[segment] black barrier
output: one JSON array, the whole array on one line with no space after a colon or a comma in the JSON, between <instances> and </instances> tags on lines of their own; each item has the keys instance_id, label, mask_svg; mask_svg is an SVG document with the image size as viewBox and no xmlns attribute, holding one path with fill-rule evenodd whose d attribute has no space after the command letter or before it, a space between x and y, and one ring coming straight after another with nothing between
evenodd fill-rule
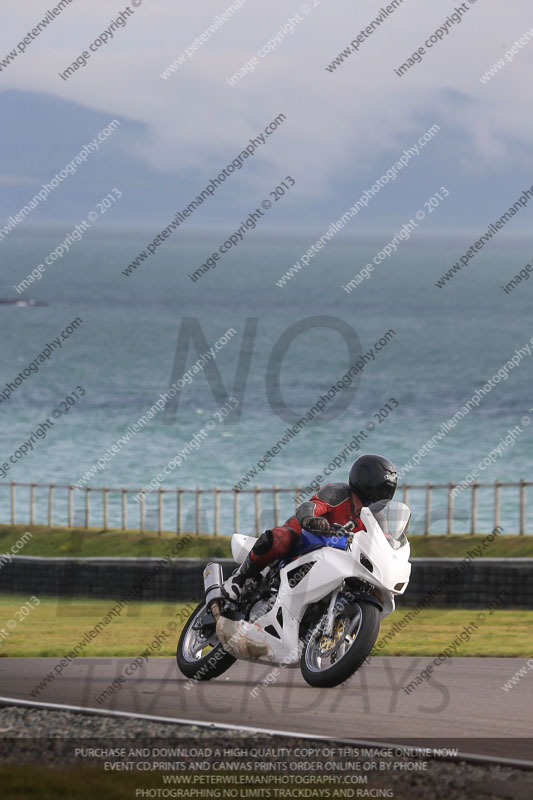
<instances>
[{"instance_id":1,"label":"black barrier","mask_svg":"<svg viewBox=\"0 0 533 800\"><path fill-rule=\"evenodd\" d=\"M471 608L486 607L497 594L506 592L508 596L502 608L529 608L533 606L533 558L512 559L479 558L466 564L464 559L413 558L411 579L405 594L397 598L398 606L416 606L429 598L432 606ZM140 585L160 559L88 558L51 558L12 556L11 561L0 568L0 592L42 596L58 596L120 599ZM206 561L195 558L175 559L145 582L144 588L138 592L138 600L183 601L200 600L203 596L203 569ZM216 559L222 564L225 574L229 575L235 563L229 559Z\"/></svg>"}]
</instances>

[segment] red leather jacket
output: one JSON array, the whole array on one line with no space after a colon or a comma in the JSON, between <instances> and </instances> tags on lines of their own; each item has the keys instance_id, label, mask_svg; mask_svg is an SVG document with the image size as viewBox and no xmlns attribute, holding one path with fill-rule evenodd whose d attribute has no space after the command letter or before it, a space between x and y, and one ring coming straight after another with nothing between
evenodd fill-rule
<instances>
[{"instance_id":1,"label":"red leather jacket","mask_svg":"<svg viewBox=\"0 0 533 800\"><path fill-rule=\"evenodd\" d=\"M294 515L285 524L298 533L302 531L301 522L305 516L323 517L331 523L337 523L342 525L351 520L355 523L355 530L363 530L363 525L359 517L355 515L351 497L351 491L349 485L345 483L330 483L322 487L307 501L298 506Z\"/></svg>"}]
</instances>

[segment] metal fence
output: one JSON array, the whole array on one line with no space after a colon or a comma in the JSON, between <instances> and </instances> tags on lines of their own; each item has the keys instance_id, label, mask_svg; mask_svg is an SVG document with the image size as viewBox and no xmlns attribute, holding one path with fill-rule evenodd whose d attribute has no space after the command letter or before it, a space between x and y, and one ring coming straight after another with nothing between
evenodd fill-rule
<instances>
[{"instance_id":1,"label":"metal fence","mask_svg":"<svg viewBox=\"0 0 533 800\"><path fill-rule=\"evenodd\" d=\"M69 485L12 482L0 484L0 520L14 524L42 524L84 528L148 530L219 534L255 531L256 535L266 528L283 523L294 511L295 507L307 497L301 488L256 487L239 491L217 487L210 489L194 488L161 489L152 493L135 489L100 487L79 488ZM458 503L452 492L457 484L402 484L395 496L410 505L413 514L409 532L423 534L486 533L500 524L505 532L523 535L533 532L533 509L527 506L526 491L533 483L522 480L514 483L474 484L460 493Z\"/></svg>"}]
</instances>

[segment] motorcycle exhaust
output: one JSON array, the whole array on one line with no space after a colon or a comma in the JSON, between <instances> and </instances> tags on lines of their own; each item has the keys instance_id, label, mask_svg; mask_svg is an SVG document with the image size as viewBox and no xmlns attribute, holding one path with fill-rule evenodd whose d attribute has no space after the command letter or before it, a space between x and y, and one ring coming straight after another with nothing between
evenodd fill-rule
<instances>
[{"instance_id":1,"label":"motorcycle exhaust","mask_svg":"<svg viewBox=\"0 0 533 800\"><path fill-rule=\"evenodd\" d=\"M217 636L225 649L237 658L248 660L255 660L261 657L269 658L273 653L266 640L267 633L257 624L253 624L243 620L235 621L221 615L217 620L216 629Z\"/></svg>"},{"instance_id":2,"label":"motorcycle exhaust","mask_svg":"<svg viewBox=\"0 0 533 800\"><path fill-rule=\"evenodd\" d=\"M266 633L260 626L241 620L235 621L221 615L220 604L222 597L223 573L220 565L216 563L208 563L205 568L203 575L206 604L216 621L216 630L217 636L227 651L238 658L254 660L263 656L267 657L272 652L266 641Z\"/></svg>"},{"instance_id":3,"label":"motorcycle exhaust","mask_svg":"<svg viewBox=\"0 0 533 800\"><path fill-rule=\"evenodd\" d=\"M216 563L208 563L205 568L203 574L206 606L213 614L217 622L221 614L219 602L222 598L222 586L224 581L222 567Z\"/></svg>"}]
</instances>

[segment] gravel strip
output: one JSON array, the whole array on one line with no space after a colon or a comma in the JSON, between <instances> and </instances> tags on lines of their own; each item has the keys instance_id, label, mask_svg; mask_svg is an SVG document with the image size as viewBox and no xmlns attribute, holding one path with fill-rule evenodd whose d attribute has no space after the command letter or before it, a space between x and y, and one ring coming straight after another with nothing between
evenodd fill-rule
<instances>
[{"instance_id":1,"label":"gravel strip","mask_svg":"<svg viewBox=\"0 0 533 800\"><path fill-rule=\"evenodd\" d=\"M75 712L21 707L0 707L0 738L82 738L105 739L113 737L125 739L134 738L191 738L200 739L220 738L221 732L214 728L207 728L191 725L182 725L174 723L160 723L142 719L84 714ZM247 731L225 730L221 733L226 739L239 738L265 738L264 734L254 734Z\"/></svg>"},{"instance_id":2,"label":"gravel strip","mask_svg":"<svg viewBox=\"0 0 533 800\"><path fill-rule=\"evenodd\" d=\"M154 722L135 718L118 718L69 712L15 707L0 708L0 764L13 763L33 763L56 767L75 764L88 766L88 762L74 756L74 747L162 746L180 746L180 742L199 747L262 747L266 748L297 747L318 747L323 743L235 730L222 731L218 729L178 724ZM465 763L429 760L427 772L399 771L368 772L368 787L354 787L356 797L393 797L397 800L496 800L530 800L533 796L533 772L506 767L473 765ZM381 790L393 793L370 794ZM391 759L381 758L386 763Z\"/></svg>"}]
</instances>

